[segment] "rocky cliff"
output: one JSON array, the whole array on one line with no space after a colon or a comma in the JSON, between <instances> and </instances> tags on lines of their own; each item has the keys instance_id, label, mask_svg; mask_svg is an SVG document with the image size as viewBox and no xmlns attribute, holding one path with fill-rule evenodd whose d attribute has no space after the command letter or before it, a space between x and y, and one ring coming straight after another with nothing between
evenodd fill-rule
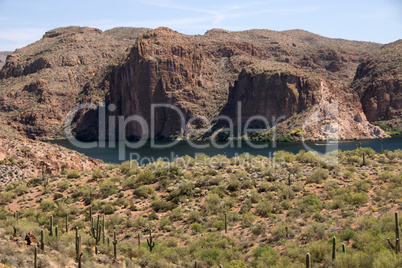
<instances>
[{"instance_id":1,"label":"rocky cliff","mask_svg":"<svg viewBox=\"0 0 402 268\"><path fill-rule=\"evenodd\" d=\"M42 39L21 49L15 51L7 56L6 64L0 72L0 109L2 113L0 117L3 117L9 127L30 138L52 139L63 137L62 124L67 112L75 105L86 84L102 76L104 69L123 55L130 44L134 43L137 37L148 29L124 28L118 28L104 33L99 29L84 27L69 27L51 30L45 33ZM104 98L104 93L98 91L97 94L86 97L95 102Z\"/></svg>"},{"instance_id":2,"label":"rocky cliff","mask_svg":"<svg viewBox=\"0 0 402 268\"><path fill-rule=\"evenodd\" d=\"M0 51L0 71L4 65L5 64L7 55L11 53L11 51Z\"/></svg>"},{"instance_id":3,"label":"rocky cliff","mask_svg":"<svg viewBox=\"0 0 402 268\"><path fill-rule=\"evenodd\" d=\"M14 131L31 138L49 139L63 137L62 123L68 111L76 104L87 102L113 104L117 107L106 115L127 118L132 115L140 116L150 125L151 120L155 121L155 136L167 138L183 131L177 112L165 107L155 109L155 118L151 117L151 104L170 104L180 109L186 120L198 116L211 120L219 114L231 115L232 104L238 100L243 102L244 118L259 114L274 115L285 115L290 125L285 129L290 130L298 124L292 119L322 102L324 87L332 97L349 95L341 100L346 107L354 107L349 116L342 115L352 130L341 137L346 138L384 136L367 129L370 125L363 128L353 128L353 123L357 120L366 125L367 121L353 92L349 87L355 75L357 66L366 59L380 51L381 44L327 38L300 30L278 32L265 30L255 30L236 32L214 29L202 35L188 36L163 27L154 30L131 28L117 28L103 32L97 29L82 27L69 27L52 30L46 33L41 40L9 55L6 64L0 73L0 124L7 125L7 132ZM81 111L74 120L75 133L83 139L90 140L98 138L97 127L97 111ZM139 138L143 132L138 123L129 123L125 130L124 136ZM206 126L205 120L195 120L191 128Z\"/></svg>"},{"instance_id":4,"label":"rocky cliff","mask_svg":"<svg viewBox=\"0 0 402 268\"><path fill-rule=\"evenodd\" d=\"M9 184L9 183L26 178L32 178L41 176L43 171L47 176L56 174L73 169L80 171L90 171L96 168L102 168L103 164L94 159L88 157L75 151L67 149L57 145L32 140L23 138L19 138L7 136L0 136L0 186Z\"/></svg>"},{"instance_id":5,"label":"rocky cliff","mask_svg":"<svg viewBox=\"0 0 402 268\"><path fill-rule=\"evenodd\" d=\"M279 135L287 135L299 128L306 138L315 140L336 139L346 139L383 138L387 136L380 128L370 124L362 111L358 95L351 88L335 85L326 81L326 79L316 74L306 71L283 67L279 69L273 69L272 65L260 66L250 66L242 70L234 86L230 88L228 101L222 111L221 115L229 117L234 122L235 130L241 123L242 135L245 127L264 130L270 132L275 125Z\"/></svg>"},{"instance_id":6,"label":"rocky cliff","mask_svg":"<svg viewBox=\"0 0 402 268\"><path fill-rule=\"evenodd\" d=\"M140 115L147 122L155 120L155 135L164 138L184 131L176 111L168 108L160 108L156 110L155 117L151 119L151 104L171 104L183 111L185 122L196 115L206 118L210 121L219 114L236 119L236 102L242 102L242 123L255 114L269 118L282 116L289 118L313 106L322 102L322 81L328 80L337 84L337 88L330 91L334 95L343 94L350 89L346 86L353 76L359 60L379 47L375 44L361 43L367 50L359 50L354 42L339 40L330 42L325 38L302 31L290 31L281 33L256 30L236 33L213 29L202 36L186 36L166 28L159 28L143 35L138 40L123 63L115 68L108 79L110 83L106 104L114 104L118 109L110 115L120 115L126 118L132 115ZM384 133L376 128L372 129L361 112L361 108L356 94L350 99L341 99L354 107L353 114L349 116L341 115L346 123L341 125L352 129L343 131L339 138L348 139L362 137L385 137ZM145 131L137 121L126 128L125 136L140 138ZM320 78L302 78L296 74L302 72L307 72ZM198 120L191 128L204 127L206 120ZM364 127L354 127L355 115ZM281 72L289 69L294 73L285 77ZM320 133L316 136L311 134L308 138L318 139L323 137Z\"/></svg>"},{"instance_id":7,"label":"rocky cliff","mask_svg":"<svg viewBox=\"0 0 402 268\"><path fill-rule=\"evenodd\" d=\"M364 112L370 122L379 121L391 125L396 124L392 127L397 127L402 128L400 120L402 117L402 39L398 41L385 45L377 52L358 66L356 74L352 86L359 94Z\"/></svg>"}]
</instances>

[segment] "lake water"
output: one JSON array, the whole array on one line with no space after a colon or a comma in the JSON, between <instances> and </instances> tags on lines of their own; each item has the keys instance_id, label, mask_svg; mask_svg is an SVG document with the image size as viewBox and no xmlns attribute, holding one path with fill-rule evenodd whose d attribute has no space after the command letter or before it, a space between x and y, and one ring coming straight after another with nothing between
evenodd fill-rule
<instances>
[{"instance_id":1,"label":"lake water","mask_svg":"<svg viewBox=\"0 0 402 268\"><path fill-rule=\"evenodd\" d=\"M103 148L81 148L73 145L67 140L52 141L53 143L75 150L93 158L100 159L107 163L120 163L124 161L134 159L141 164L146 164L154 161L158 158L162 158L166 160L172 161L177 157L187 155L194 157L198 154L205 154L209 156L213 156L219 154L225 154L229 158L244 153L248 153L254 155L272 156L273 152L280 150L285 150L294 153L298 153L301 149L308 150L315 150L321 153L332 151L337 149L346 150L352 150L356 148L356 144L361 143L361 147L370 147L380 153L382 143L384 150L391 150L402 149L402 136L386 139L361 140L318 142L277 142L276 144L270 143L253 143L261 147L267 148L259 148L244 141L240 142L234 140L232 146L226 143L219 143L215 146L210 143L204 142L192 142L195 144L190 144L186 141L181 141L171 147L165 148L156 148L154 147L168 146L170 142L156 142L154 146L149 142L138 148L134 149L128 148L122 143L117 143L114 145L107 142ZM203 146L207 148L194 148ZM217 146L222 147L224 148L217 148Z\"/></svg>"}]
</instances>

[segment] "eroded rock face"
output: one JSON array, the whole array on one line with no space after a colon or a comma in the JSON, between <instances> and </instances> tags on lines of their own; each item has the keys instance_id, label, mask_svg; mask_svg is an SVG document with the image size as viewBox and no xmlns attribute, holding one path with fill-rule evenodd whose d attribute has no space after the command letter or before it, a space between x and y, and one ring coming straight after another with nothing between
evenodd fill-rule
<instances>
[{"instance_id":1,"label":"eroded rock face","mask_svg":"<svg viewBox=\"0 0 402 268\"><path fill-rule=\"evenodd\" d=\"M51 139L64 137L63 122L69 110L78 103L115 104L115 109L108 112L107 116L122 116L126 119L134 115L144 119L147 125L145 130L141 128L139 123L128 123L122 136L138 138L149 130L152 120L154 124L154 135L163 138L180 133L183 129L177 112L165 106L172 105L182 111L185 122L196 115L211 120L219 114L231 114L231 102L241 99L244 104L242 111L245 118L256 114L285 115L289 118L301 114L307 109L317 106L323 97L321 82L325 81L329 86L335 83L337 95L350 95L347 89L360 61L379 49L380 44L326 38L300 30L279 32L264 30L253 30L241 32L232 32L214 29L202 35L187 36L166 28L159 28L155 30L124 28L117 28L103 32L98 29L83 27L68 27L49 31L39 41L9 55L5 66L0 72L0 108L4 116L0 120L0 124L7 125L7 133L11 129L30 138ZM74 119L74 130L85 140L97 139L98 114L96 110L80 111ZM352 122L366 122L365 116L356 110L351 113ZM151 104L164 104L152 115ZM194 127L205 126L205 121L199 120L194 122ZM345 105L359 107L352 101L344 98ZM282 72L289 69L289 74Z\"/></svg>"},{"instance_id":2,"label":"eroded rock face","mask_svg":"<svg viewBox=\"0 0 402 268\"><path fill-rule=\"evenodd\" d=\"M379 120L390 120L397 119L402 117L402 39L395 42L384 46L374 56L360 64L357 70L352 86L359 94L363 109L369 121L372 122Z\"/></svg>"},{"instance_id":3,"label":"eroded rock face","mask_svg":"<svg viewBox=\"0 0 402 268\"><path fill-rule=\"evenodd\" d=\"M102 81L103 69L117 60L136 39L142 33L148 29L123 29L117 28L110 32L88 27L67 27L52 30L45 33L42 39L21 49L15 51L7 56L7 62L0 72L0 109L6 117L10 127L24 136L34 139L46 139L63 138L62 124L68 111L76 105L81 95L85 95L88 101L96 102L103 100L105 92L92 92L88 94L81 93L88 83L98 83ZM131 36L132 40L123 36ZM0 135L4 134L0 129Z\"/></svg>"},{"instance_id":4,"label":"eroded rock face","mask_svg":"<svg viewBox=\"0 0 402 268\"><path fill-rule=\"evenodd\" d=\"M311 73L294 69L274 71L267 66L263 68L248 68L243 70L235 84L230 90L228 102L222 111L222 115L227 116L233 121L236 130L240 121L243 132L246 124L250 123L248 127L265 129L270 128L277 124L279 129L279 133L285 135L298 128L302 130L306 139L318 140L333 139L378 138L382 138L387 136L381 129L370 124L361 109L358 96L354 91L347 87L336 87L327 82L324 78ZM269 124L263 124L259 118L266 119ZM241 116L237 117L240 110Z\"/></svg>"},{"instance_id":5,"label":"eroded rock face","mask_svg":"<svg viewBox=\"0 0 402 268\"><path fill-rule=\"evenodd\" d=\"M349 68L357 66L356 51L352 53L339 52L334 48L325 48L321 43L317 48L316 54L304 50L311 45L312 39L317 43L324 42L316 36L304 36L304 32L290 38L294 33L286 33L250 31L236 33L220 30L209 31L203 36L187 36L165 28L159 28L143 35L137 42L124 62L113 70L108 80L110 84L106 104L115 104L116 111L109 114L127 118L134 115L145 119L148 125L145 131L137 121L125 127L125 136L140 138L143 133L150 135L150 121L155 120L155 136L166 138L184 131L177 112L166 107L156 109L153 118L151 114L151 104L174 105L182 111L186 122L194 116L204 117L211 121L215 116L222 114L236 119L237 102L242 101L242 122L253 116L258 115L279 117L283 115L287 118L319 103L322 97L320 90L322 80L318 78L317 72L329 80L338 82L353 73ZM305 77L297 74L295 67L305 68L311 77ZM287 74L273 71L290 69L295 73ZM202 126L202 121L197 121L198 127ZM305 61L298 60L302 54ZM308 60L312 59L311 65L307 64ZM267 41L269 40L280 40L280 42Z\"/></svg>"},{"instance_id":6,"label":"eroded rock face","mask_svg":"<svg viewBox=\"0 0 402 268\"><path fill-rule=\"evenodd\" d=\"M98 167L99 168L104 166L96 160L85 156L77 152L52 144L16 137L4 136L0 136L0 184L4 185L24 178L32 178L40 175L43 169L46 174L59 174L64 170L74 169L80 171L88 171Z\"/></svg>"},{"instance_id":7,"label":"eroded rock face","mask_svg":"<svg viewBox=\"0 0 402 268\"><path fill-rule=\"evenodd\" d=\"M230 117L234 122L241 112L241 121L243 124L253 116L261 116L268 119L271 124L272 117L277 119L280 117L288 118L318 103L321 99L320 84L321 80L316 77L304 77L297 74L297 70L292 73L287 71L283 72L274 72L268 68L260 70L250 67L242 70L234 86L230 88L228 101L221 114Z\"/></svg>"},{"instance_id":8,"label":"eroded rock face","mask_svg":"<svg viewBox=\"0 0 402 268\"><path fill-rule=\"evenodd\" d=\"M1 51L0 54L0 71L4 65L5 64L7 55L11 53L11 51Z\"/></svg>"},{"instance_id":9,"label":"eroded rock face","mask_svg":"<svg viewBox=\"0 0 402 268\"><path fill-rule=\"evenodd\" d=\"M183 35L166 28L160 28L146 34L139 39L122 65L116 68L111 75L109 93L106 99L106 104L114 104L117 108L116 112L111 114L127 117L134 115L139 116L149 123L154 119L155 125L155 135L166 138L181 131L180 117L177 112L165 105L173 105L181 110L186 120L194 115L212 118L219 110L226 99L228 86L235 78L242 60L251 60L253 52L252 45L237 48L228 46L222 41L215 45L209 40L203 37L196 37ZM136 123L126 127L126 136L140 137L145 131ZM166 107L155 108L155 117L151 117L151 104L162 104ZM232 58L233 63L229 63Z\"/></svg>"}]
</instances>

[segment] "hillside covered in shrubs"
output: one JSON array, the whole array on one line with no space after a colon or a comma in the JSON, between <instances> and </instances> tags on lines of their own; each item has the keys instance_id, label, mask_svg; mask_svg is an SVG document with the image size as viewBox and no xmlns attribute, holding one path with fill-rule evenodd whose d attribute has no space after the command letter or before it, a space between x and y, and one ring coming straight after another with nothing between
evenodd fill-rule
<instances>
[{"instance_id":1,"label":"hillside covered in shrubs","mask_svg":"<svg viewBox=\"0 0 402 268\"><path fill-rule=\"evenodd\" d=\"M272 158L245 154L232 158L221 155L210 157L203 155L192 158L187 156L170 163L159 160L154 163L139 167L134 163L106 164L104 170L95 169L90 172L79 172L75 170L65 170L56 175L44 175L3 185L0 190L0 263L7 267L33 267L35 246L37 246L37 267L76 267L79 258L83 267L220 267L306 267L306 253L310 254L312 267L402 267L402 253L396 254L395 246L396 232L402 226L396 226L394 213L402 210L402 150L375 153L371 148L359 148L351 151L336 151L323 156L303 150L296 154L278 150ZM29 247L24 240L28 232L32 232L36 239ZM336 258L333 260L333 240L336 236ZM43 230L44 251L41 250L41 230ZM77 233L81 242L77 249Z\"/></svg>"}]
</instances>

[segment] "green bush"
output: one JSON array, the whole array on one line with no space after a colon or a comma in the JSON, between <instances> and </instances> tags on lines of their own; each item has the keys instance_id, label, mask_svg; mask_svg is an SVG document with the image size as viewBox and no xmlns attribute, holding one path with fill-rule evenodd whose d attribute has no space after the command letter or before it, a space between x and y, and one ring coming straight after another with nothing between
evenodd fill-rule
<instances>
[{"instance_id":1,"label":"green bush","mask_svg":"<svg viewBox=\"0 0 402 268\"><path fill-rule=\"evenodd\" d=\"M80 176L81 176L79 171L73 169L68 171L67 172L67 178L69 179L80 178Z\"/></svg>"},{"instance_id":2,"label":"green bush","mask_svg":"<svg viewBox=\"0 0 402 268\"><path fill-rule=\"evenodd\" d=\"M307 183L315 183L319 184L322 183L323 180L327 179L328 175L328 170L324 169L320 167L317 167L307 179Z\"/></svg>"},{"instance_id":3,"label":"green bush","mask_svg":"<svg viewBox=\"0 0 402 268\"><path fill-rule=\"evenodd\" d=\"M191 197L194 195L193 184L190 182L182 182L179 186L179 188L180 196L184 196Z\"/></svg>"},{"instance_id":4,"label":"green bush","mask_svg":"<svg viewBox=\"0 0 402 268\"><path fill-rule=\"evenodd\" d=\"M223 230L225 227L225 222L222 220L215 220L213 223L213 227L216 228L218 229L216 230Z\"/></svg>"},{"instance_id":5,"label":"green bush","mask_svg":"<svg viewBox=\"0 0 402 268\"><path fill-rule=\"evenodd\" d=\"M92 172L92 178L95 180L97 180L104 177L102 170L97 168L98 169L94 169Z\"/></svg>"},{"instance_id":6,"label":"green bush","mask_svg":"<svg viewBox=\"0 0 402 268\"><path fill-rule=\"evenodd\" d=\"M256 213L261 216L264 217L268 217L271 212L272 212L273 208L272 203L266 200L261 200L256 206Z\"/></svg>"},{"instance_id":7,"label":"green bush","mask_svg":"<svg viewBox=\"0 0 402 268\"><path fill-rule=\"evenodd\" d=\"M10 191L8 191L0 193L1 199L1 204L6 204L10 203L14 200L15 196L15 194L14 193Z\"/></svg>"},{"instance_id":8,"label":"green bush","mask_svg":"<svg viewBox=\"0 0 402 268\"><path fill-rule=\"evenodd\" d=\"M215 260L217 259L219 255L221 250L219 249L210 249L208 250L207 250L201 253L201 256L202 260L206 260L204 261L211 260Z\"/></svg>"},{"instance_id":9,"label":"green bush","mask_svg":"<svg viewBox=\"0 0 402 268\"><path fill-rule=\"evenodd\" d=\"M232 178L228 183L227 189L230 191L238 191L240 188L241 184L239 180L240 179L234 178Z\"/></svg>"},{"instance_id":10,"label":"green bush","mask_svg":"<svg viewBox=\"0 0 402 268\"><path fill-rule=\"evenodd\" d=\"M113 214L115 210L114 211L114 206L112 204L108 203L104 204L101 207L101 212L104 214L108 215Z\"/></svg>"},{"instance_id":11,"label":"green bush","mask_svg":"<svg viewBox=\"0 0 402 268\"><path fill-rule=\"evenodd\" d=\"M43 199L41 202L41 203L39 208L46 212L48 212L54 209L56 205L54 201L49 199Z\"/></svg>"},{"instance_id":12,"label":"green bush","mask_svg":"<svg viewBox=\"0 0 402 268\"><path fill-rule=\"evenodd\" d=\"M66 180L61 180L57 185L59 189L63 191L67 190L70 186L70 182Z\"/></svg>"},{"instance_id":13,"label":"green bush","mask_svg":"<svg viewBox=\"0 0 402 268\"><path fill-rule=\"evenodd\" d=\"M140 186L136 189L135 189L133 193L136 197L143 198L147 198L155 194L155 191L153 187L148 185L144 185Z\"/></svg>"},{"instance_id":14,"label":"green bush","mask_svg":"<svg viewBox=\"0 0 402 268\"><path fill-rule=\"evenodd\" d=\"M254 249L253 249L252 253L251 253L253 257L258 259L260 257L265 253L267 252L271 254L274 254L274 252L269 246L265 246L263 247L258 247Z\"/></svg>"},{"instance_id":15,"label":"green bush","mask_svg":"<svg viewBox=\"0 0 402 268\"><path fill-rule=\"evenodd\" d=\"M155 212L165 212L171 210L172 210L178 206L175 203L162 201L158 200L155 201L151 203L151 207L153 208Z\"/></svg>"},{"instance_id":16,"label":"green bush","mask_svg":"<svg viewBox=\"0 0 402 268\"><path fill-rule=\"evenodd\" d=\"M297 160L303 163L314 163L319 162L317 153L309 152L311 151L306 152L305 150L300 150L298 154L295 156L296 160Z\"/></svg>"},{"instance_id":17,"label":"green bush","mask_svg":"<svg viewBox=\"0 0 402 268\"><path fill-rule=\"evenodd\" d=\"M29 192L29 191L26 185L24 184L20 184L14 189L16 190L14 190L17 195L20 196L24 194Z\"/></svg>"},{"instance_id":18,"label":"green bush","mask_svg":"<svg viewBox=\"0 0 402 268\"><path fill-rule=\"evenodd\" d=\"M257 236L260 235L264 234L266 230L265 227L266 226L262 224L258 224L254 226L251 231L252 231L252 234Z\"/></svg>"},{"instance_id":19,"label":"green bush","mask_svg":"<svg viewBox=\"0 0 402 268\"><path fill-rule=\"evenodd\" d=\"M204 206L206 207L206 211L208 215L215 214L221 211L221 206L220 206L222 201L221 197L217 194L212 192L210 192L205 198Z\"/></svg>"},{"instance_id":20,"label":"green bush","mask_svg":"<svg viewBox=\"0 0 402 268\"><path fill-rule=\"evenodd\" d=\"M129 177L127 177L123 179L122 185L123 189L134 189L136 184L136 178L133 176Z\"/></svg>"},{"instance_id":21,"label":"green bush","mask_svg":"<svg viewBox=\"0 0 402 268\"><path fill-rule=\"evenodd\" d=\"M346 229L342 231L339 235L342 240L347 241L348 241L353 238L355 234L353 230L349 229Z\"/></svg>"},{"instance_id":22,"label":"green bush","mask_svg":"<svg viewBox=\"0 0 402 268\"><path fill-rule=\"evenodd\" d=\"M158 181L157 177L156 179L154 172L153 174L152 171L148 170L145 170L140 172L137 178L137 182L143 184L152 184Z\"/></svg>"},{"instance_id":23,"label":"green bush","mask_svg":"<svg viewBox=\"0 0 402 268\"><path fill-rule=\"evenodd\" d=\"M251 227L253 224L255 220L256 216L255 216L250 212L248 211L242 214L242 225L244 228L249 227Z\"/></svg>"},{"instance_id":24,"label":"green bush","mask_svg":"<svg viewBox=\"0 0 402 268\"><path fill-rule=\"evenodd\" d=\"M107 180L107 181L102 182L99 184L99 188L100 194L103 198L105 198L116 193L117 193L117 186L112 182Z\"/></svg>"},{"instance_id":25,"label":"green bush","mask_svg":"<svg viewBox=\"0 0 402 268\"><path fill-rule=\"evenodd\" d=\"M396 176L396 174L388 171L382 171L382 172L378 174L378 179L385 182L388 181L394 180L394 179Z\"/></svg>"},{"instance_id":26,"label":"green bush","mask_svg":"<svg viewBox=\"0 0 402 268\"><path fill-rule=\"evenodd\" d=\"M302 203L307 206L307 208L306 206L307 211L314 211L321 210L323 205L320 199L315 195L314 194L310 194L302 199Z\"/></svg>"},{"instance_id":27,"label":"green bush","mask_svg":"<svg viewBox=\"0 0 402 268\"><path fill-rule=\"evenodd\" d=\"M282 161L282 160L288 163L292 163L296 157L293 153L287 151L281 150L279 151L274 152L274 157L276 161Z\"/></svg>"},{"instance_id":28,"label":"green bush","mask_svg":"<svg viewBox=\"0 0 402 268\"><path fill-rule=\"evenodd\" d=\"M190 225L190 226L194 233L200 233L204 232L207 228L202 224L198 223L194 223Z\"/></svg>"},{"instance_id":29,"label":"green bush","mask_svg":"<svg viewBox=\"0 0 402 268\"><path fill-rule=\"evenodd\" d=\"M53 199L55 200L60 199L64 197L62 193L57 192L55 193L54 194Z\"/></svg>"},{"instance_id":30,"label":"green bush","mask_svg":"<svg viewBox=\"0 0 402 268\"><path fill-rule=\"evenodd\" d=\"M366 193L353 193L349 196L348 201L353 205L361 205L366 203L370 200L369 199Z\"/></svg>"}]
</instances>

